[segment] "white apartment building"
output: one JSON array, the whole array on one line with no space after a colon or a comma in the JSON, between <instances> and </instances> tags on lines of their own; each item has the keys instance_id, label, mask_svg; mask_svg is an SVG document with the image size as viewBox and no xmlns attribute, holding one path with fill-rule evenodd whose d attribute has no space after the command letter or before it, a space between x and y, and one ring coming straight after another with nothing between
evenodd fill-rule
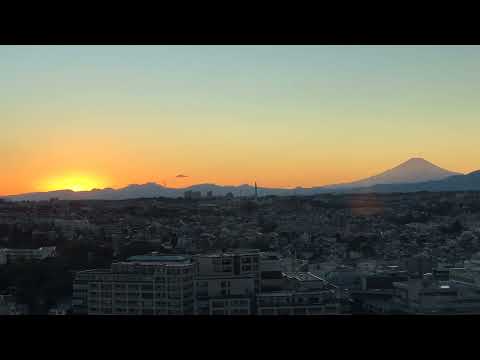
<instances>
[{"instance_id":1,"label":"white apartment building","mask_svg":"<svg viewBox=\"0 0 480 360\"><path fill-rule=\"evenodd\" d=\"M87 314L142 315L177 315L194 314L194 285L195 267L189 258L177 255L146 255L130 257L126 262L113 263L111 269L79 271L76 275L73 287L73 298L72 303L75 314Z\"/></svg>"},{"instance_id":2,"label":"white apartment building","mask_svg":"<svg viewBox=\"0 0 480 360\"><path fill-rule=\"evenodd\" d=\"M52 257L56 257L56 247L55 246L51 247L41 247L37 249L10 249L6 248L0 249L0 265L3 265L11 263L26 262L42 260Z\"/></svg>"}]
</instances>

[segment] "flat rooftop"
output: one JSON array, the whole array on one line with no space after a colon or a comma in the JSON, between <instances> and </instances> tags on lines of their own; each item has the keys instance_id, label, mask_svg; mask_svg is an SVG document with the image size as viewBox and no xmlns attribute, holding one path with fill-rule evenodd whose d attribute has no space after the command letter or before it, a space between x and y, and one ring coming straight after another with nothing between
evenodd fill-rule
<instances>
[{"instance_id":1,"label":"flat rooftop","mask_svg":"<svg viewBox=\"0 0 480 360\"><path fill-rule=\"evenodd\" d=\"M284 297L289 296L300 295L298 296L306 295L325 294L325 292L333 290L331 289L311 289L313 290L300 291L290 290L286 290L267 292L258 293L256 298L269 297Z\"/></svg>"},{"instance_id":2,"label":"flat rooftop","mask_svg":"<svg viewBox=\"0 0 480 360\"><path fill-rule=\"evenodd\" d=\"M191 261L188 257L181 255L158 255L154 254L150 255L149 254L145 255L138 255L127 258L127 262L131 262L152 263L186 263Z\"/></svg>"},{"instance_id":3,"label":"flat rooftop","mask_svg":"<svg viewBox=\"0 0 480 360\"><path fill-rule=\"evenodd\" d=\"M111 273L111 269L90 269L88 270L84 270L78 271L75 273L80 274L87 274L91 273L96 274L106 274Z\"/></svg>"},{"instance_id":4,"label":"flat rooftop","mask_svg":"<svg viewBox=\"0 0 480 360\"><path fill-rule=\"evenodd\" d=\"M260 254L260 250L258 249L226 249L228 250L209 253L201 254L197 254L194 256L201 257L219 257L226 256L243 255L247 255Z\"/></svg>"}]
</instances>

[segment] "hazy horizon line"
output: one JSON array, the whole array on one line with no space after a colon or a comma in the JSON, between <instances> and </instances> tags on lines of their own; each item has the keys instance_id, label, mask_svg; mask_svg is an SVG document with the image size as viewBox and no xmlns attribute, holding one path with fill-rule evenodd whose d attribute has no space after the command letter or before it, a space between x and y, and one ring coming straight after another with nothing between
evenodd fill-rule
<instances>
[{"instance_id":1,"label":"hazy horizon line","mask_svg":"<svg viewBox=\"0 0 480 360\"><path fill-rule=\"evenodd\" d=\"M129 187L130 186L143 186L153 184L166 189L178 190L185 189L196 186L207 185L211 185L221 187L236 187L247 186L254 187L256 182L259 189L279 189L283 190L308 189L335 186L339 186L365 180L391 170L412 160L421 160L443 169L443 170L462 175L468 174L476 170L465 172L454 171L442 168L424 158L416 156L413 156L399 164L384 170L380 170L379 174L368 175L356 180L345 180L333 183L327 183L322 185L304 186L300 185L288 186L271 186L267 185L263 186L258 184L258 180L253 179L251 183L224 184L213 182L200 182L184 186L168 185L161 182L151 181L130 183L115 187L111 186L103 187L92 187L91 189L79 190L74 190L70 188L62 188L51 190L43 190L22 192L13 194L0 194L0 198L45 193L68 191L75 193L79 193L108 190L118 191Z\"/></svg>"}]
</instances>

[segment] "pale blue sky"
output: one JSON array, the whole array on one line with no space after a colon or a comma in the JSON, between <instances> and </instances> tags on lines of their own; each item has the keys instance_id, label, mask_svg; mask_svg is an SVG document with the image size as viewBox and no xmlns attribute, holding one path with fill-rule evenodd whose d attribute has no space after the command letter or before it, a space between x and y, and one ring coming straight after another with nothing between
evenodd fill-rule
<instances>
[{"instance_id":1,"label":"pale blue sky","mask_svg":"<svg viewBox=\"0 0 480 360\"><path fill-rule=\"evenodd\" d=\"M201 153L205 163L218 163L223 156L222 166L234 159L239 162L238 172L248 173L267 167L266 182L275 186L298 181L302 186L356 178L365 168L365 174L412 156L420 156L456 171L467 171L480 168L476 137L480 131L478 96L480 92L480 46L0 46L0 153L11 172L28 173L29 160L63 144L59 139L73 143L92 138L96 147L100 142L99 137L131 147L146 161L145 166L153 166L155 155L182 148L158 169L171 168L173 163L201 174L215 173L218 182L234 180L219 173L223 167L200 167L195 156ZM287 179L284 173L291 173L295 165L306 161L327 168L328 177L308 169L300 169L306 175ZM71 151L82 170L89 161L80 159L79 151ZM45 155L49 167L58 172L53 157ZM350 173L337 171L348 166L353 169ZM249 159L255 154L254 163L247 165L244 160ZM13 186L0 183L0 190ZM36 153L28 146L37 143ZM141 180L153 175L146 171ZM25 163L25 168L19 169L19 163Z\"/></svg>"}]
</instances>

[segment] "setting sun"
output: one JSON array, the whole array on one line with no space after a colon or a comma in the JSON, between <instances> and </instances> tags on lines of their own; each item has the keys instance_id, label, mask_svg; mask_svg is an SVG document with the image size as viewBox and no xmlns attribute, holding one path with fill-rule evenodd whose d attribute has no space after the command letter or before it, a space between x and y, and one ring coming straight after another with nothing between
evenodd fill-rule
<instances>
[{"instance_id":1,"label":"setting sun","mask_svg":"<svg viewBox=\"0 0 480 360\"><path fill-rule=\"evenodd\" d=\"M68 174L70 175L65 175L48 179L43 183L41 187L47 191L56 190L67 190L67 189L75 191L87 191L91 190L95 188L101 188L105 187L105 182L97 177L90 175Z\"/></svg>"}]
</instances>

